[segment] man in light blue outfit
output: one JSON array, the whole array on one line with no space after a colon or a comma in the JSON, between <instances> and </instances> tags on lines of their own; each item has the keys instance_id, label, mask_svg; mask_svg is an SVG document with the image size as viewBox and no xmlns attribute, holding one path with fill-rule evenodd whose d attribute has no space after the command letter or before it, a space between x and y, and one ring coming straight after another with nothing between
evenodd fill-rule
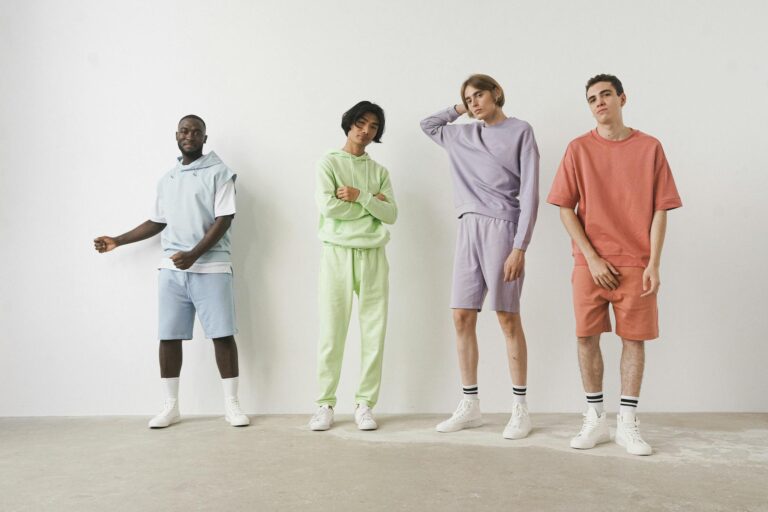
<instances>
[{"instance_id":1,"label":"man in light blue outfit","mask_svg":"<svg viewBox=\"0 0 768 512\"><path fill-rule=\"evenodd\" d=\"M226 420L233 426L247 426L250 419L241 411L237 395L239 375L237 348L234 337L236 332L229 229L235 214L235 173L213 152L203 155L202 150L207 139L205 122L197 115L187 115L180 120L175 137L182 155L175 166L162 177L158 185L155 209L151 218L132 230L117 237L102 236L94 239L94 248L101 253L110 251L119 246L140 241L161 233L163 257L159 265L159 355L161 376L165 393L165 405L162 412L150 420L149 428L164 428L179 421L178 390L182 359L182 340L192 339L194 319L196 312L207 337L213 339L217 363L224 385Z\"/></svg>"}]
</instances>

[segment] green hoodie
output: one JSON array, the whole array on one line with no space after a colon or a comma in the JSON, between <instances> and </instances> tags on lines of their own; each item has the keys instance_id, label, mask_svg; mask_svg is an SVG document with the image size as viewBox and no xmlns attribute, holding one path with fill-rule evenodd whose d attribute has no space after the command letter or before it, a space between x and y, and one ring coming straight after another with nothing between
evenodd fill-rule
<instances>
[{"instance_id":1,"label":"green hoodie","mask_svg":"<svg viewBox=\"0 0 768 512\"><path fill-rule=\"evenodd\" d=\"M367 249L385 246L389 240L389 230L381 223L394 224L397 217L397 209L388 171L382 166L374 161L365 153L358 157L341 150L334 150L329 152L317 163L316 200L320 213L318 236L324 242L344 247ZM348 202L336 198L336 190L343 186L350 186L361 190L356 202ZM382 201L373 196L380 193L385 196L386 201Z\"/></svg>"}]
</instances>

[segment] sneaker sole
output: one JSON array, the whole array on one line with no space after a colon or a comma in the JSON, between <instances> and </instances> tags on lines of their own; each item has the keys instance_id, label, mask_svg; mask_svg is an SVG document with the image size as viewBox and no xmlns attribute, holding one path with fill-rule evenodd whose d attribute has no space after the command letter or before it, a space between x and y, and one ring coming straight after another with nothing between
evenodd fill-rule
<instances>
[{"instance_id":1,"label":"sneaker sole","mask_svg":"<svg viewBox=\"0 0 768 512\"><path fill-rule=\"evenodd\" d=\"M309 425L310 430L313 431L326 431L330 429L332 425L324 426L315 426Z\"/></svg>"},{"instance_id":2,"label":"sneaker sole","mask_svg":"<svg viewBox=\"0 0 768 512\"><path fill-rule=\"evenodd\" d=\"M626 449L628 454L639 456L648 456L652 454L652 448L650 452L637 453L633 452L632 452L627 449L626 442L622 437L616 436L615 439L615 443L622 447Z\"/></svg>"},{"instance_id":3,"label":"sneaker sole","mask_svg":"<svg viewBox=\"0 0 768 512\"><path fill-rule=\"evenodd\" d=\"M166 428L170 426L179 422L180 422L180 417L177 417L172 420L166 425L153 425L149 424L148 427L151 429L159 429Z\"/></svg>"},{"instance_id":4,"label":"sneaker sole","mask_svg":"<svg viewBox=\"0 0 768 512\"><path fill-rule=\"evenodd\" d=\"M592 446L574 446L572 441L570 447L574 449L584 450L591 449L597 446L597 445L607 443L611 441L610 434L609 434L604 437L599 438Z\"/></svg>"},{"instance_id":5,"label":"sneaker sole","mask_svg":"<svg viewBox=\"0 0 768 512\"><path fill-rule=\"evenodd\" d=\"M476 419L478 420L473 420L464 424L459 426L451 427L448 429L440 429L436 426L436 431L442 433L450 433L459 431L464 429L471 428L475 428L479 427L483 425L482 419Z\"/></svg>"},{"instance_id":6,"label":"sneaker sole","mask_svg":"<svg viewBox=\"0 0 768 512\"><path fill-rule=\"evenodd\" d=\"M503 433L503 438L505 439L512 440L516 440L523 439L529 436L532 430L532 429L522 434L509 434Z\"/></svg>"},{"instance_id":7,"label":"sneaker sole","mask_svg":"<svg viewBox=\"0 0 768 512\"><path fill-rule=\"evenodd\" d=\"M250 424L250 419L246 422L235 423L227 417L224 418L231 426L236 427L240 427L249 426Z\"/></svg>"}]
</instances>

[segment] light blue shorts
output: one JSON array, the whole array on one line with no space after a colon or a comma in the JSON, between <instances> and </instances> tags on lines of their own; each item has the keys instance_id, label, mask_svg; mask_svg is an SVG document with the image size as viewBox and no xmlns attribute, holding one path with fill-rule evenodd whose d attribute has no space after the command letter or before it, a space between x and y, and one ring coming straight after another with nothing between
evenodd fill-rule
<instances>
[{"instance_id":1,"label":"light blue shorts","mask_svg":"<svg viewBox=\"0 0 768 512\"><path fill-rule=\"evenodd\" d=\"M232 274L226 273L192 273L160 268L159 275L159 340L188 340L193 338L194 317L196 312L207 338L219 338L237 334L235 313Z\"/></svg>"}]
</instances>

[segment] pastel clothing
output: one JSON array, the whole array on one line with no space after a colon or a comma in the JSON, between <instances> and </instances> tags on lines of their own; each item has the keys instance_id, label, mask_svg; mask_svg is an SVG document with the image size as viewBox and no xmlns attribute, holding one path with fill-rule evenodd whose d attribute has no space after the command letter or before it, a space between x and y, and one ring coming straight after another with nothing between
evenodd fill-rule
<instances>
[{"instance_id":1,"label":"pastel clothing","mask_svg":"<svg viewBox=\"0 0 768 512\"><path fill-rule=\"evenodd\" d=\"M662 147L657 139L636 129L628 138L620 141L610 141L600 136L595 129L571 141L558 169L547 201L554 205L577 209L577 215L591 244L600 256L615 266L647 267L650 256L650 228L655 211L674 209L683 206ZM572 249L576 265L583 266L588 263L574 241Z\"/></svg>"},{"instance_id":2,"label":"pastel clothing","mask_svg":"<svg viewBox=\"0 0 768 512\"><path fill-rule=\"evenodd\" d=\"M164 255L167 259L178 251L189 251L197 245L219 216L235 214L234 201L227 201L222 190L231 181L233 186L237 175L220 160L213 151L187 165L183 165L180 158L175 167L169 171L160 179L157 189L156 211L151 220L167 224L161 235L161 243ZM230 229L217 242L217 243L197 260L196 264L200 265L210 263L231 263L231 252Z\"/></svg>"},{"instance_id":3,"label":"pastel clothing","mask_svg":"<svg viewBox=\"0 0 768 512\"><path fill-rule=\"evenodd\" d=\"M236 212L236 201L235 178L226 182L216 191L214 199L214 214L216 218L227 215L234 215ZM216 262L202 263L196 262L187 269L183 270L176 268L172 260L168 257L162 258L158 268L164 268L176 271L200 273L232 273L232 264L229 262ZM159 197L155 200L155 206L150 219L155 222L162 223L167 223L161 209Z\"/></svg>"},{"instance_id":4,"label":"pastel clothing","mask_svg":"<svg viewBox=\"0 0 768 512\"><path fill-rule=\"evenodd\" d=\"M512 250L516 227L513 222L472 213L462 215L459 221L453 272L453 281L450 308L481 310L487 294L489 310L500 311L519 313L524 274L510 282L504 282L504 263Z\"/></svg>"},{"instance_id":5,"label":"pastel clothing","mask_svg":"<svg viewBox=\"0 0 768 512\"><path fill-rule=\"evenodd\" d=\"M358 295L358 311L361 334L361 361L360 378L355 398L355 402L374 407L378 401L381 379L384 344L387 324L389 285L389 267L384 247L365 249L344 247L327 243L323 245L320 269L319 294L320 326L317 373L320 392L316 404L335 406L338 385L354 295Z\"/></svg>"},{"instance_id":6,"label":"pastel clothing","mask_svg":"<svg viewBox=\"0 0 768 512\"><path fill-rule=\"evenodd\" d=\"M389 240L390 234L385 224L395 224L398 211L388 171L365 153L359 157L340 150L335 150L327 153L317 164L315 198L320 213L318 235L321 241L344 247L359 248L376 248L385 246ZM336 198L336 190L343 186L351 186L361 191L355 202L348 202ZM373 196L382 193L386 200L382 201Z\"/></svg>"},{"instance_id":7,"label":"pastel clothing","mask_svg":"<svg viewBox=\"0 0 768 512\"><path fill-rule=\"evenodd\" d=\"M643 288L642 277L644 269L636 266L618 267L620 284L616 290L607 290L594 283L592 276L587 266L576 265L572 275L574 312L576 321L576 335L581 338L612 331L608 308L609 303L613 308L616 324L616 334L624 339L640 341L657 339L659 334L657 298L656 293L642 298Z\"/></svg>"},{"instance_id":8,"label":"pastel clothing","mask_svg":"<svg viewBox=\"0 0 768 512\"><path fill-rule=\"evenodd\" d=\"M159 302L159 340L192 340L195 314L197 314L207 338L219 338L237 334L233 288L233 275L225 273L200 273L182 272L165 269L160 269L158 278Z\"/></svg>"},{"instance_id":9,"label":"pastel clothing","mask_svg":"<svg viewBox=\"0 0 768 512\"><path fill-rule=\"evenodd\" d=\"M454 204L457 217L471 212L515 223L517 227L512 248L527 249L531 239L538 211L539 154L533 130L527 122L511 117L493 126L488 126L481 122L462 124L450 124L460 117L453 106L421 120L421 128L430 138L445 148L448 154L453 181Z\"/></svg>"}]
</instances>

